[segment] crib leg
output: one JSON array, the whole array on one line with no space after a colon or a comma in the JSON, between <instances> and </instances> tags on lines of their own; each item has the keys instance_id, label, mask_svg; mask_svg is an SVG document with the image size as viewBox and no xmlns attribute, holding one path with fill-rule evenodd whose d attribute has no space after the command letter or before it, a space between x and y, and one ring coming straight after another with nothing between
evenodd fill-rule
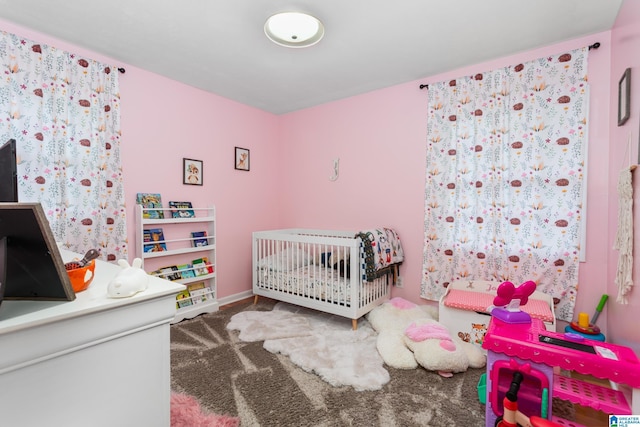
<instances>
[{"instance_id":1,"label":"crib leg","mask_svg":"<svg viewBox=\"0 0 640 427\"><path fill-rule=\"evenodd\" d=\"M358 320L356 319L352 319L352 330L357 330Z\"/></svg>"},{"instance_id":2,"label":"crib leg","mask_svg":"<svg viewBox=\"0 0 640 427\"><path fill-rule=\"evenodd\" d=\"M254 304L255 306L258 302L258 300L259 296L257 295L255 295L254 298Z\"/></svg>"}]
</instances>

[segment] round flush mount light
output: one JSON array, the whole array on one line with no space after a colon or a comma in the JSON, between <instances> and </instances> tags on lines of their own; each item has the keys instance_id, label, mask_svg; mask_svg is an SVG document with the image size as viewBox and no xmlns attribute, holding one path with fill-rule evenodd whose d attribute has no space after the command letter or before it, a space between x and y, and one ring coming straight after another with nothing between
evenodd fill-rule
<instances>
[{"instance_id":1,"label":"round flush mount light","mask_svg":"<svg viewBox=\"0 0 640 427\"><path fill-rule=\"evenodd\" d=\"M318 19L308 14L295 12L285 12L276 14L267 19L264 28L265 33L270 40L279 45L294 48L298 48L311 46L319 42L324 35L324 26Z\"/></svg>"}]
</instances>

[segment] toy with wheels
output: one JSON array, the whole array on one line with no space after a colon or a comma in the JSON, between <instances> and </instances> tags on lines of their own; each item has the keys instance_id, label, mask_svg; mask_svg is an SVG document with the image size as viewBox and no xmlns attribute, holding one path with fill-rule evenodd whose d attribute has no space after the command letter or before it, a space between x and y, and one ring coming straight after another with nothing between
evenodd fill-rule
<instances>
[{"instance_id":1,"label":"toy with wheels","mask_svg":"<svg viewBox=\"0 0 640 427\"><path fill-rule=\"evenodd\" d=\"M524 378L522 373L518 371L514 371L513 375L513 379L507 392L503 400L503 415L497 418L495 423L495 427L514 427L521 426L544 427L562 427L562 425L537 416L528 417L518 410L517 398L520 385Z\"/></svg>"},{"instance_id":2,"label":"toy with wheels","mask_svg":"<svg viewBox=\"0 0 640 427\"><path fill-rule=\"evenodd\" d=\"M494 301L491 320L482 346L487 352L485 427L567 426L568 421L553 414L553 400L557 399L590 408L605 414L631 415L640 411L640 360L631 348L584 337L575 333L560 333L547 330L540 319L534 318L526 322L524 317L516 311L514 299L525 300L530 289L517 290L511 283L506 282L500 285L498 296ZM577 378L556 373L555 369L564 370L611 381L631 389L631 396L624 390L599 385Z\"/></svg>"}]
</instances>

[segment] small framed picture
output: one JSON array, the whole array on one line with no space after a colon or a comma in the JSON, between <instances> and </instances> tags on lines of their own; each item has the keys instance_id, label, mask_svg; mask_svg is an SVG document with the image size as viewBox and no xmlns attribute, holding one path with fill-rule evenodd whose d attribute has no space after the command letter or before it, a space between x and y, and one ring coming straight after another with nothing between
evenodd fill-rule
<instances>
[{"instance_id":1,"label":"small framed picture","mask_svg":"<svg viewBox=\"0 0 640 427\"><path fill-rule=\"evenodd\" d=\"M203 161L185 158L183 158L183 184L190 185L203 185Z\"/></svg>"},{"instance_id":2,"label":"small framed picture","mask_svg":"<svg viewBox=\"0 0 640 427\"><path fill-rule=\"evenodd\" d=\"M618 103L618 126L622 126L629 118L630 114L630 91L631 69L627 68L623 74L619 82Z\"/></svg>"},{"instance_id":3,"label":"small framed picture","mask_svg":"<svg viewBox=\"0 0 640 427\"><path fill-rule=\"evenodd\" d=\"M235 169L237 170L250 171L250 153L249 149L239 147L235 147L235 154L234 161Z\"/></svg>"}]
</instances>

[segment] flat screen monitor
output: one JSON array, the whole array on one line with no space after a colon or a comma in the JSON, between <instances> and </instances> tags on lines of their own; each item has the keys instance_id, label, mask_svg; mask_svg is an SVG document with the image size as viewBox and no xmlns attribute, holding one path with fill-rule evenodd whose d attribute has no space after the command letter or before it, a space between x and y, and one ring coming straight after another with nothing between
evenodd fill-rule
<instances>
[{"instance_id":1,"label":"flat screen monitor","mask_svg":"<svg viewBox=\"0 0 640 427\"><path fill-rule=\"evenodd\" d=\"M11 139L0 146L0 202L18 202L17 173L17 158L16 143L15 139Z\"/></svg>"},{"instance_id":2,"label":"flat screen monitor","mask_svg":"<svg viewBox=\"0 0 640 427\"><path fill-rule=\"evenodd\" d=\"M71 301L75 299L75 295L48 221L40 203L0 203L0 240L5 238L5 246L4 263L0 263L0 278L4 276L4 300L36 300Z\"/></svg>"}]
</instances>

